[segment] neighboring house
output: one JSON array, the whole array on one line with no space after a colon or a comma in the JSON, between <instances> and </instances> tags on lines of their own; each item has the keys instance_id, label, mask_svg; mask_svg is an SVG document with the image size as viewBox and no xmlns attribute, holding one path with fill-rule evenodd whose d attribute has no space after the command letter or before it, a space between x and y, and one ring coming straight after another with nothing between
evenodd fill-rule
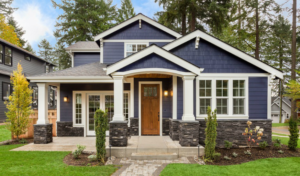
<instances>
[{"instance_id":1,"label":"neighboring house","mask_svg":"<svg viewBox=\"0 0 300 176\"><path fill-rule=\"evenodd\" d=\"M10 82L10 77L13 71L17 69L17 65L19 62L22 66L24 75L27 77L30 76L50 72L52 72L54 65L35 55L19 47L4 40L0 38L0 85L1 83L0 90L0 94L1 98L0 101L0 123L5 122L6 118L5 112L7 111L6 106L4 103L8 98L8 97L12 92L13 88ZM33 89L33 102L32 107L36 110L38 106L37 99L37 87L35 83L30 83L30 85ZM49 108L55 109L55 103L54 98L55 92L55 88L52 87L48 90L54 90L49 92L49 94L54 95L49 97L49 99L54 100L49 102Z\"/></svg>"},{"instance_id":2,"label":"neighboring house","mask_svg":"<svg viewBox=\"0 0 300 176\"><path fill-rule=\"evenodd\" d=\"M271 111L272 121L273 119L272 123L280 123L279 121L280 113L280 97L272 97L272 104L271 106L272 112ZM281 123L283 123L284 123L286 119L290 119L291 107L291 101L287 97L283 97L282 102L282 119Z\"/></svg>"},{"instance_id":3,"label":"neighboring house","mask_svg":"<svg viewBox=\"0 0 300 176\"><path fill-rule=\"evenodd\" d=\"M229 140L238 145L246 143L242 133L247 126L246 122L250 119L253 123L252 127L259 126L265 129L263 139L271 143L271 88L270 83L272 79L283 79L283 73L272 67L202 31L197 30L183 36L172 30L141 14L134 17L107 30L96 36L94 41L86 41L78 42L66 48L72 57L72 67L61 71L29 77L30 81L37 83L40 92L47 92L48 85L57 86L58 93L57 112L57 136L95 136L94 113L99 108L107 111L110 124L110 145L115 146L127 146L127 131L129 127L131 135L169 135L174 140L178 140L182 146L196 146L199 142L204 144L205 132L204 134L207 106L217 110L218 126L217 145L223 145L224 140ZM46 95L42 93L38 97L40 105L38 123L35 127L35 143L46 143L51 142L51 134L47 133L47 138L39 138L45 135L44 129L52 129L52 124L48 124L48 120L44 112L48 108Z\"/></svg>"}]
</instances>

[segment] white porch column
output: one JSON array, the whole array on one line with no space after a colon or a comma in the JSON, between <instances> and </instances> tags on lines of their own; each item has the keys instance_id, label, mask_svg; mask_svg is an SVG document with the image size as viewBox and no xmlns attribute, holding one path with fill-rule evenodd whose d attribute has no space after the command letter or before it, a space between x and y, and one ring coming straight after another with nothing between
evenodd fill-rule
<instances>
[{"instance_id":1,"label":"white porch column","mask_svg":"<svg viewBox=\"0 0 300 176\"><path fill-rule=\"evenodd\" d=\"M114 112L113 121L124 121L123 105L123 76L113 76L114 82Z\"/></svg>"},{"instance_id":2,"label":"white porch column","mask_svg":"<svg viewBox=\"0 0 300 176\"><path fill-rule=\"evenodd\" d=\"M172 119L177 119L177 76L173 76L173 79L172 83L173 81L173 86L172 90L173 94L172 101L173 99L172 110Z\"/></svg>"},{"instance_id":3,"label":"white porch column","mask_svg":"<svg viewBox=\"0 0 300 176\"><path fill-rule=\"evenodd\" d=\"M60 84L55 87L57 87L56 92L57 90L57 107L56 105L57 113L57 121L60 121Z\"/></svg>"},{"instance_id":4,"label":"white porch column","mask_svg":"<svg viewBox=\"0 0 300 176\"><path fill-rule=\"evenodd\" d=\"M48 117L48 84L46 83L37 83L38 89L38 119L37 124L49 124Z\"/></svg>"},{"instance_id":5,"label":"white porch column","mask_svg":"<svg viewBox=\"0 0 300 176\"><path fill-rule=\"evenodd\" d=\"M182 121L195 121L194 110L194 95L193 91L194 87L194 81L195 76L185 76L181 79L183 79L183 112Z\"/></svg>"}]
</instances>

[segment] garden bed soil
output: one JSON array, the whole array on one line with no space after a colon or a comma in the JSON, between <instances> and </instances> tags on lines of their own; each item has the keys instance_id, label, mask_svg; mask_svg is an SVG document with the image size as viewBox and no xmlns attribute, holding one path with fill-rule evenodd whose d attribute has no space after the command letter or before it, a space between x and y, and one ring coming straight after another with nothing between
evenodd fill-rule
<instances>
[{"instance_id":1,"label":"garden bed soil","mask_svg":"<svg viewBox=\"0 0 300 176\"><path fill-rule=\"evenodd\" d=\"M88 160L88 156L92 155L91 154L83 153L79 156L79 159L74 159L72 153L71 153L66 156L65 155L64 162L65 164L75 166L88 166L86 165L95 166L99 166L104 165L98 161L90 161ZM106 162L108 158L106 156L105 161Z\"/></svg>"},{"instance_id":2,"label":"garden bed soil","mask_svg":"<svg viewBox=\"0 0 300 176\"><path fill-rule=\"evenodd\" d=\"M275 149L274 147L268 147L264 150L260 149L259 147L255 147L251 148L251 155L247 155L243 152L249 150L249 148L231 148L233 149L218 148L217 147L216 152L221 153L221 158L217 161L210 162L206 162L207 165L230 165L239 164L259 159L272 158L294 157L300 157L300 148L295 151L289 150L287 146L285 145L281 145L283 146L279 149ZM236 158L232 156L233 151L239 155ZM231 160L225 160L223 156L227 156L231 158ZM281 150L285 153L281 154L279 153L278 150Z\"/></svg>"},{"instance_id":3,"label":"garden bed soil","mask_svg":"<svg viewBox=\"0 0 300 176\"><path fill-rule=\"evenodd\" d=\"M19 142L22 140L20 139L19 141L15 140L12 141L7 143L6 145L10 145L19 144L27 144L32 143L35 141L32 139L24 139L28 142L27 143L23 143Z\"/></svg>"}]
</instances>

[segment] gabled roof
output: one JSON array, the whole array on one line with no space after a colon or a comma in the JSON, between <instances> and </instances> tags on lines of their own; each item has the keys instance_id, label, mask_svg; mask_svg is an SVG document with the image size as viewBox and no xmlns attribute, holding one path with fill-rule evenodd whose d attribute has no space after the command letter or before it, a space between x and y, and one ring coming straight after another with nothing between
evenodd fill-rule
<instances>
[{"instance_id":1,"label":"gabled roof","mask_svg":"<svg viewBox=\"0 0 300 176\"><path fill-rule=\"evenodd\" d=\"M100 52L100 48L99 47L95 41L81 41L77 42L75 44L71 45L66 48L65 49L65 50L70 51L70 50L74 51L79 50L91 50Z\"/></svg>"},{"instance_id":2,"label":"gabled roof","mask_svg":"<svg viewBox=\"0 0 300 176\"><path fill-rule=\"evenodd\" d=\"M0 38L0 42L1 42L9 46L19 50L25 53L38 59L39 60L40 60L54 66L56 66L56 65L43 59L36 55L20 47L9 42L5 40Z\"/></svg>"},{"instance_id":3,"label":"gabled roof","mask_svg":"<svg viewBox=\"0 0 300 176\"><path fill-rule=\"evenodd\" d=\"M242 59L271 74L281 79L283 79L283 75L282 71L279 70L261 61L242 51L220 40L209 34L199 30L195 30L197 31L192 32L173 41L163 46L163 48L169 51L193 39L197 37L200 37L200 42L202 38L203 39L208 42L209 42L218 47Z\"/></svg>"},{"instance_id":4,"label":"gabled roof","mask_svg":"<svg viewBox=\"0 0 300 176\"><path fill-rule=\"evenodd\" d=\"M283 97L282 100L284 103L290 107L291 107L291 100L289 98L285 97ZM272 97L272 103L274 103L279 99L281 98L278 96L276 97Z\"/></svg>"},{"instance_id":5,"label":"gabled roof","mask_svg":"<svg viewBox=\"0 0 300 176\"><path fill-rule=\"evenodd\" d=\"M165 26L150 18L140 13L135 16L113 27L103 32L96 36L95 36L94 40L96 41L107 36L112 33L115 32L120 29L123 28L132 23L139 20L140 19L156 27L173 36L177 38L181 37L182 35L171 29Z\"/></svg>"},{"instance_id":6,"label":"gabled roof","mask_svg":"<svg viewBox=\"0 0 300 176\"><path fill-rule=\"evenodd\" d=\"M200 68L185 60L162 48L157 46L157 45L154 44L140 51L121 60L107 67L107 73L108 75L119 70L124 67L141 59L151 54L156 54L164 58L169 61L174 63L185 69L190 71L191 72L197 74L195 75L199 75L201 71L203 71L204 70Z\"/></svg>"}]
</instances>

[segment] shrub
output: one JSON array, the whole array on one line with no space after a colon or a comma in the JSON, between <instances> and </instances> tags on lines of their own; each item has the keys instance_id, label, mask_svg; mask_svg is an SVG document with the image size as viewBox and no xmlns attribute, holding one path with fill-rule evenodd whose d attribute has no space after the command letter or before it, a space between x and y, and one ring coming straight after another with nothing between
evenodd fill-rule
<instances>
[{"instance_id":1,"label":"shrub","mask_svg":"<svg viewBox=\"0 0 300 176\"><path fill-rule=\"evenodd\" d=\"M74 151L72 153L74 159L78 159L81 154L86 147L81 145L77 145L77 149Z\"/></svg>"},{"instance_id":2,"label":"shrub","mask_svg":"<svg viewBox=\"0 0 300 176\"><path fill-rule=\"evenodd\" d=\"M227 156L224 156L224 159L227 160L231 160L231 158Z\"/></svg>"},{"instance_id":3,"label":"shrub","mask_svg":"<svg viewBox=\"0 0 300 176\"><path fill-rule=\"evenodd\" d=\"M276 143L281 144L281 139L277 138L273 140L273 143Z\"/></svg>"},{"instance_id":4,"label":"shrub","mask_svg":"<svg viewBox=\"0 0 300 176\"><path fill-rule=\"evenodd\" d=\"M220 160L221 156L221 153L214 153L213 155L213 159L216 161Z\"/></svg>"},{"instance_id":5,"label":"shrub","mask_svg":"<svg viewBox=\"0 0 300 176\"><path fill-rule=\"evenodd\" d=\"M285 151L279 150L278 149L278 153L283 154L284 152Z\"/></svg>"},{"instance_id":6,"label":"shrub","mask_svg":"<svg viewBox=\"0 0 300 176\"><path fill-rule=\"evenodd\" d=\"M96 161L97 160L97 156L95 155L89 155L88 158L89 161Z\"/></svg>"},{"instance_id":7,"label":"shrub","mask_svg":"<svg viewBox=\"0 0 300 176\"><path fill-rule=\"evenodd\" d=\"M226 140L225 139L224 144L225 148L229 149L232 148L232 142L230 142Z\"/></svg>"},{"instance_id":8,"label":"shrub","mask_svg":"<svg viewBox=\"0 0 300 176\"><path fill-rule=\"evenodd\" d=\"M290 150L296 150L299 136L299 130L297 125L297 121L292 119L289 122L289 130L290 134L289 138L288 147Z\"/></svg>"},{"instance_id":9,"label":"shrub","mask_svg":"<svg viewBox=\"0 0 300 176\"><path fill-rule=\"evenodd\" d=\"M243 152L247 155L251 155L251 151L249 150Z\"/></svg>"},{"instance_id":10,"label":"shrub","mask_svg":"<svg viewBox=\"0 0 300 176\"><path fill-rule=\"evenodd\" d=\"M207 113L208 117L206 119L205 117L206 124L205 135L206 133L205 144L205 158L209 160L212 160L214 156L216 143L217 131L217 123L216 110L213 112L211 112L211 108L209 106L207 109Z\"/></svg>"},{"instance_id":11,"label":"shrub","mask_svg":"<svg viewBox=\"0 0 300 176\"><path fill-rule=\"evenodd\" d=\"M238 155L235 151L234 153L233 151L232 156L236 158Z\"/></svg>"},{"instance_id":12,"label":"shrub","mask_svg":"<svg viewBox=\"0 0 300 176\"><path fill-rule=\"evenodd\" d=\"M281 148L281 144L279 143L273 143L274 148L278 149Z\"/></svg>"},{"instance_id":13,"label":"shrub","mask_svg":"<svg viewBox=\"0 0 300 176\"><path fill-rule=\"evenodd\" d=\"M264 150L268 145L269 144L265 141L259 143L259 147Z\"/></svg>"},{"instance_id":14,"label":"shrub","mask_svg":"<svg viewBox=\"0 0 300 176\"><path fill-rule=\"evenodd\" d=\"M23 144L26 144L27 142L27 140L23 138L19 141L19 142Z\"/></svg>"},{"instance_id":15,"label":"shrub","mask_svg":"<svg viewBox=\"0 0 300 176\"><path fill-rule=\"evenodd\" d=\"M94 117L95 119L95 123L96 141L97 158L101 163L105 164L106 150L105 142L107 126L108 121L107 118L107 112L105 112L100 109L98 109L95 113Z\"/></svg>"},{"instance_id":16,"label":"shrub","mask_svg":"<svg viewBox=\"0 0 300 176\"><path fill-rule=\"evenodd\" d=\"M285 119L284 123L289 123L290 121L290 119Z\"/></svg>"}]
</instances>

